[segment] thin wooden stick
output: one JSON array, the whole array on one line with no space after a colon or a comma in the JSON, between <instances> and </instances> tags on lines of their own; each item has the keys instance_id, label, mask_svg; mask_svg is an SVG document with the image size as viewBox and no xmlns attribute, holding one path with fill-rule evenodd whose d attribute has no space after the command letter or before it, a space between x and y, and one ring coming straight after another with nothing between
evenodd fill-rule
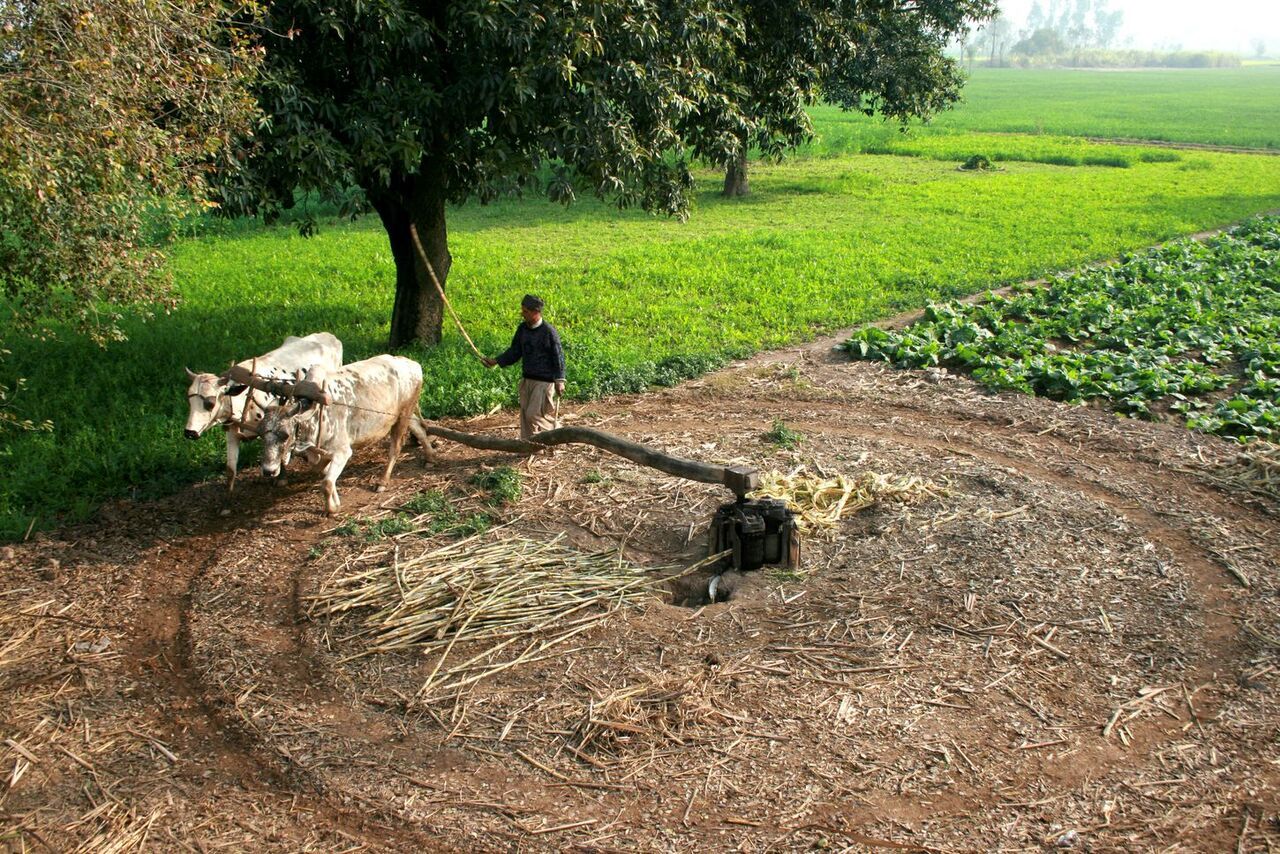
<instances>
[{"instance_id":1,"label":"thin wooden stick","mask_svg":"<svg viewBox=\"0 0 1280 854\"><path fill-rule=\"evenodd\" d=\"M1030 635L1031 640L1043 648L1051 652L1064 660L1069 660L1070 656L1065 652L1034 633Z\"/></svg>"},{"instance_id":2,"label":"thin wooden stick","mask_svg":"<svg viewBox=\"0 0 1280 854\"><path fill-rule=\"evenodd\" d=\"M534 830L526 830L531 835L538 835L568 830L587 826L598 822L598 819L586 819L584 820L566 824Z\"/></svg>"},{"instance_id":3,"label":"thin wooden stick","mask_svg":"<svg viewBox=\"0 0 1280 854\"><path fill-rule=\"evenodd\" d=\"M409 228L413 242L434 286L462 335L478 358L482 360L486 358L478 349L466 331L447 297L432 265L426 254L419 237L415 224L411 223Z\"/></svg>"}]
</instances>

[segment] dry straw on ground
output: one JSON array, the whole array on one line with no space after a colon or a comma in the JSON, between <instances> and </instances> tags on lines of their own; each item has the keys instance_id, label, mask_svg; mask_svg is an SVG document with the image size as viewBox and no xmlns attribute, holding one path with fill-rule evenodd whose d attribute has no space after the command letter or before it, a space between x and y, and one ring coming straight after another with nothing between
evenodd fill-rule
<instances>
[{"instance_id":1,"label":"dry straw on ground","mask_svg":"<svg viewBox=\"0 0 1280 854\"><path fill-rule=\"evenodd\" d=\"M361 608L363 613L350 639L361 639L366 646L350 658L412 647L439 658L417 694L420 700L463 688L519 663L537 660L553 648L584 632L619 609L652 600L674 576L697 571L722 557L717 555L688 567L639 568L624 562L618 549L585 554L565 546L561 535L545 542L507 535L500 530L436 548L401 563L397 548L390 563L330 581L312 600L312 614L336 616ZM484 647L460 663L444 667L457 643L479 642ZM511 651L517 655L498 661L497 655Z\"/></svg>"},{"instance_id":2,"label":"dry straw on ground","mask_svg":"<svg viewBox=\"0 0 1280 854\"><path fill-rule=\"evenodd\" d=\"M1226 486L1238 488L1280 502L1280 445L1264 442L1255 442L1239 453L1230 464L1215 472L1214 479L1223 482Z\"/></svg>"},{"instance_id":3,"label":"dry straw on ground","mask_svg":"<svg viewBox=\"0 0 1280 854\"><path fill-rule=\"evenodd\" d=\"M552 649L585 632L621 608L636 606L666 592L672 579L709 567L721 556L714 556L686 568L673 566L641 568L625 563L618 548L585 554L565 546L562 534L544 542L513 535L504 527L402 560L398 546L381 556L377 566L329 580L311 600L311 615L339 618L359 613L347 639L361 645L347 659L412 648L437 659L415 697L420 703L448 696L517 665L560 654ZM768 472L755 496L785 499L805 532L833 533L843 515L864 509L885 498L908 504L945 491L924 478L867 472L854 476L811 476L802 465L789 473Z\"/></svg>"},{"instance_id":4,"label":"dry straw on ground","mask_svg":"<svg viewBox=\"0 0 1280 854\"><path fill-rule=\"evenodd\" d=\"M849 476L841 474L826 476L808 474L805 466L800 466L788 473L770 471L762 475L761 487L750 495L754 498L784 499L797 517L797 525L802 533L817 534L834 537L839 521L844 515L866 509L881 500L892 500L902 503L910 503L944 494L945 489L932 482L916 476L899 476L870 472Z\"/></svg>"}]
</instances>

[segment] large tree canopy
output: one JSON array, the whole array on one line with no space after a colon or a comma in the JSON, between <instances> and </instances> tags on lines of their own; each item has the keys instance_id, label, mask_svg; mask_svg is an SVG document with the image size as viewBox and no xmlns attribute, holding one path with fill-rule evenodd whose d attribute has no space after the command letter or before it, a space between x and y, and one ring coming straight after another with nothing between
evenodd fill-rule
<instances>
[{"instance_id":1,"label":"large tree canopy","mask_svg":"<svg viewBox=\"0 0 1280 854\"><path fill-rule=\"evenodd\" d=\"M236 184L225 188L224 200L231 209L266 211L290 204L295 187L340 195L348 186L359 186L386 226L398 274L390 337L393 348L415 339L434 343L440 336L441 306L426 269L415 254L408 227L416 224L435 272L442 282L450 269L444 206L476 197L483 201L541 180L550 198L569 201L580 184L620 203L675 214L684 212L690 160L698 155L722 160L747 120L720 75L743 28L713 0L604 0L590 4L476 0L431 3L385 0L333 4L306 0L271 3L263 106L271 117Z\"/></svg>"},{"instance_id":2,"label":"large tree canopy","mask_svg":"<svg viewBox=\"0 0 1280 854\"><path fill-rule=\"evenodd\" d=\"M30 323L46 317L68 318L100 340L119 336L117 307L125 303L170 301L168 282L155 238L172 227L172 220L203 200L206 175L237 137L251 130L257 107L246 85L259 59L249 32L238 25L250 22L254 11L248 0L0 0L0 309L8 309L7 322Z\"/></svg>"},{"instance_id":3,"label":"large tree canopy","mask_svg":"<svg viewBox=\"0 0 1280 854\"><path fill-rule=\"evenodd\" d=\"M568 201L580 187L622 204L680 216L685 212L692 160L726 164L749 141L772 150L798 143L809 131L804 111L834 56L843 65L860 51L866 33L884 20L920 21L916 28L929 31L939 21L960 21L991 5L989 0L876 0L868 4L833 0L606 0L554 3L525 0L459 0L455 2L281 0L270 3L262 104L270 119L223 193L228 210L272 212L291 203L296 188L342 197L351 186L359 187L386 227L397 272L390 344L439 340L443 308L410 236L411 224L421 236L431 267L443 283L450 267L445 205L538 187L554 200ZM788 37L757 48L753 41L776 28L785 28Z\"/></svg>"}]
</instances>

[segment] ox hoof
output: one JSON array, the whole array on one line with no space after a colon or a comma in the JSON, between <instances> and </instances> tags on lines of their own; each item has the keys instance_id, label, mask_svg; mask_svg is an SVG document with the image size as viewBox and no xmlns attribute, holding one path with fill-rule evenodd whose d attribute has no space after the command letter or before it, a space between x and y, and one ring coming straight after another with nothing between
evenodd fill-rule
<instances>
[{"instance_id":1,"label":"ox hoof","mask_svg":"<svg viewBox=\"0 0 1280 854\"><path fill-rule=\"evenodd\" d=\"M383 493L387 490L387 486L383 484L376 485L375 492L378 493Z\"/></svg>"}]
</instances>

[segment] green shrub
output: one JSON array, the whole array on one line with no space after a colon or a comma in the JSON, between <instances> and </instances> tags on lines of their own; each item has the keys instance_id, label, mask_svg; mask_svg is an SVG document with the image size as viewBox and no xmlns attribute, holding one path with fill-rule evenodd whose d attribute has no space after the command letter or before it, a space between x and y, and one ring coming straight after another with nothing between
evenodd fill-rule
<instances>
[{"instance_id":1,"label":"green shrub","mask_svg":"<svg viewBox=\"0 0 1280 854\"><path fill-rule=\"evenodd\" d=\"M787 427L784 422L779 419L775 419L770 430L765 433L765 438L782 449L791 450L795 449L805 438L803 434Z\"/></svg>"},{"instance_id":2,"label":"green shrub","mask_svg":"<svg viewBox=\"0 0 1280 854\"><path fill-rule=\"evenodd\" d=\"M438 490L431 490L414 495L401 505L402 509L417 516L425 516L429 517L420 529L426 535L451 534L457 536L468 536L485 531L492 525L492 519L486 513L473 513L464 517L459 514L454 504L445 493Z\"/></svg>"},{"instance_id":3,"label":"green shrub","mask_svg":"<svg viewBox=\"0 0 1280 854\"><path fill-rule=\"evenodd\" d=\"M434 514L453 511L444 493L438 490L417 493L401 505L402 509L415 515Z\"/></svg>"},{"instance_id":4,"label":"green shrub","mask_svg":"<svg viewBox=\"0 0 1280 854\"><path fill-rule=\"evenodd\" d=\"M1098 166L1118 168L1130 168L1132 164L1131 160L1126 157L1118 155L1093 155L1086 156L1081 159L1082 164L1088 166Z\"/></svg>"},{"instance_id":5,"label":"green shrub","mask_svg":"<svg viewBox=\"0 0 1280 854\"><path fill-rule=\"evenodd\" d=\"M989 171L995 168L991 160L985 156L978 153L967 158L959 168L968 171Z\"/></svg>"},{"instance_id":6,"label":"green shrub","mask_svg":"<svg viewBox=\"0 0 1280 854\"><path fill-rule=\"evenodd\" d=\"M451 533L464 537L482 533L490 528L493 522L492 518L484 513L475 513L467 516L450 529Z\"/></svg>"},{"instance_id":7,"label":"green shrub","mask_svg":"<svg viewBox=\"0 0 1280 854\"><path fill-rule=\"evenodd\" d=\"M725 358L716 354L678 354L665 358L656 364L653 383L660 386L673 386L684 380L700 376L718 369L725 364Z\"/></svg>"},{"instance_id":8,"label":"green shrub","mask_svg":"<svg viewBox=\"0 0 1280 854\"><path fill-rule=\"evenodd\" d=\"M499 466L494 469L483 471L470 478L469 482L487 492L486 503L495 506L513 503L520 499L522 487L522 477L518 471L509 466Z\"/></svg>"},{"instance_id":9,"label":"green shrub","mask_svg":"<svg viewBox=\"0 0 1280 854\"><path fill-rule=\"evenodd\" d=\"M413 531L415 527L409 517L401 513L397 513L369 523L365 528L364 539L368 542L376 542L386 538Z\"/></svg>"}]
</instances>

